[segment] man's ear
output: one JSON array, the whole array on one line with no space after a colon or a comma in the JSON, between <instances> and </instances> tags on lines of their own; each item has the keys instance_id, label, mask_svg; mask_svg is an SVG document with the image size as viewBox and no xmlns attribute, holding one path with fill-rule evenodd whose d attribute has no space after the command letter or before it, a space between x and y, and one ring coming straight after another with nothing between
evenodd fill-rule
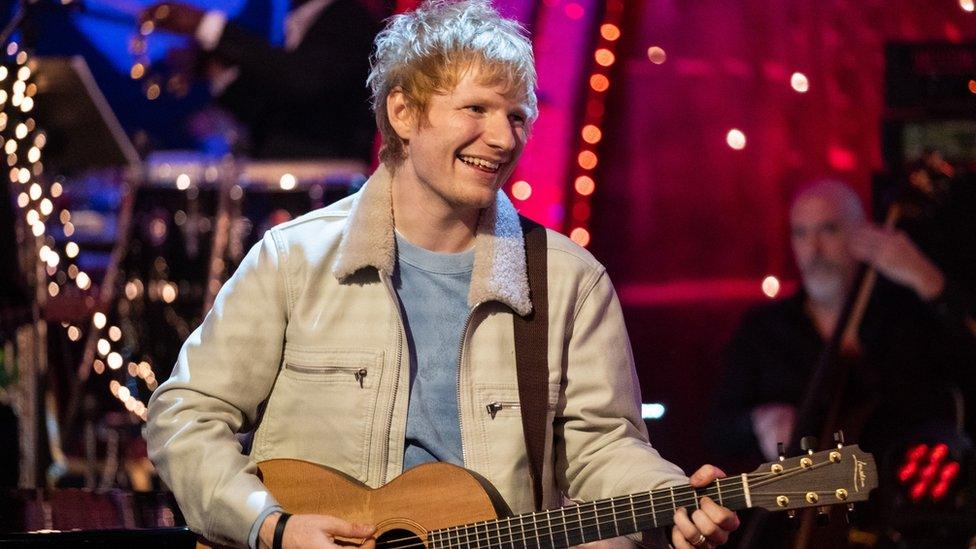
<instances>
[{"instance_id":1,"label":"man's ear","mask_svg":"<svg viewBox=\"0 0 976 549\"><path fill-rule=\"evenodd\" d=\"M405 141L409 141L415 129L416 123L416 114L414 109L406 95L401 88L396 87L387 95L386 102L387 115L391 125L399 137Z\"/></svg>"}]
</instances>

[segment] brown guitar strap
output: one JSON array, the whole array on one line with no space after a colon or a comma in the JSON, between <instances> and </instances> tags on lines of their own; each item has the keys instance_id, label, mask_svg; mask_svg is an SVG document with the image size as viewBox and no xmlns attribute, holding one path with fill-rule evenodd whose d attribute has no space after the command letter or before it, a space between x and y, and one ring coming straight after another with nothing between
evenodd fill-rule
<instances>
[{"instance_id":1,"label":"brown guitar strap","mask_svg":"<svg viewBox=\"0 0 976 549\"><path fill-rule=\"evenodd\" d=\"M546 419L548 399L548 307L547 284L547 243L545 227L525 217L519 216L524 237L530 295L533 306L532 312L523 317L516 314L513 318L517 376L523 428L528 456L536 510L541 510L543 494L542 479L543 461L547 430Z\"/></svg>"}]
</instances>

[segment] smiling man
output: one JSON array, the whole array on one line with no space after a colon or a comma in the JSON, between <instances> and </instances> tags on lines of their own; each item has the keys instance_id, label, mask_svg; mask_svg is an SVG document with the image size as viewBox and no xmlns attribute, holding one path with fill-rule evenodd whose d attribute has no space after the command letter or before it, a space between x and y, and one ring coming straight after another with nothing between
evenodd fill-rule
<instances>
[{"instance_id":1,"label":"smiling man","mask_svg":"<svg viewBox=\"0 0 976 549\"><path fill-rule=\"evenodd\" d=\"M190 526L215 541L277 547L331 547L336 537L369 538L375 529L326 515L289 515L256 476L256 462L274 458L294 458L326 465L370 486L383 486L409 467L437 460L463 466L489 480L515 513L561 506L566 499L592 500L684 483L688 478L652 448L639 412L640 395L620 306L604 269L590 254L557 232L546 233L547 303L536 303L528 288L526 248L519 216L501 189L521 155L537 110L532 47L517 23L501 18L486 0L425 2L416 11L393 18L377 38L369 80L377 122L383 137L382 164L358 194L268 231L221 291L211 313L186 342L172 377L152 396L147 430L151 456L176 496ZM548 340L538 352L545 356L543 461L535 493L521 417L513 321L537 310L548 311ZM692 514L679 509L670 540L679 549L719 545L739 523L732 512L703 497ZM691 476L693 484L704 485L722 473L707 465ZM250 452L244 453L234 434L254 429Z\"/></svg>"}]
</instances>

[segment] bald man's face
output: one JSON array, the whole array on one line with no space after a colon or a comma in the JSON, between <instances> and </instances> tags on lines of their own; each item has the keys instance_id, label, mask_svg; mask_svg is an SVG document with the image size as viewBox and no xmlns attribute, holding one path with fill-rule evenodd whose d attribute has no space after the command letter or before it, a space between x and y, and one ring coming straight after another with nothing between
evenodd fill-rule
<instances>
[{"instance_id":1,"label":"bald man's face","mask_svg":"<svg viewBox=\"0 0 976 549\"><path fill-rule=\"evenodd\" d=\"M793 206L790 217L792 246L795 259L802 275L803 283L810 297L815 301L827 303L836 303L844 299L855 274L857 262L848 250L848 241L854 223L844 217L842 207L829 197L812 195L800 198Z\"/></svg>"}]
</instances>

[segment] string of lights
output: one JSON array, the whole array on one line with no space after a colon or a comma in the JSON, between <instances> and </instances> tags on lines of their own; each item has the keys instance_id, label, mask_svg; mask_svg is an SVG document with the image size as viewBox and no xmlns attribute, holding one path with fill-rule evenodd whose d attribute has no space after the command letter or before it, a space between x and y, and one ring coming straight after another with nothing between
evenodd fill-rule
<instances>
[{"instance_id":1,"label":"string of lights","mask_svg":"<svg viewBox=\"0 0 976 549\"><path fill-rule=\"evenodd\" d=\"M75 238L75 230L70 209L63 205L64 181L60 177L47 186L43 174L42 154L47 142L47 136L32 117L38 87L33 78L37 64L26 49L14 42L6 44L7 62L0 66L0 144L6 157L10 183L16 187L16 204L34 242L30 248L35 249L45 277L37 281L50 299L56 298L71 284L79 291L86 294L93 288L93 279L77 265L81 249ZM120 369L124 361L121 351L111 349L122 340L122 330L117 326L107 326L105 313L94 312L89 324L96 332L98 358L93 361L92 368L97 374ZM151 365L145 360L137 364L129 362L129 376L141 378L151 391L157 384ZM145 420L146 412L144 404L126 391L112 390L113 394L135 415ZM84 330L71 322L62 322L69 340L76 342L81 340ZM60 226L53 231L48 228L49 221Z\"/></svg>"},{"instance_id":2,"label":"string of lights","mask_svg":"<svg viewBox=\"0 0 976 549\"><path fill-rule=\"evenodd\" d=\"M609 75L617 57L617 51L621 35L620 23L623 16L624 6L623 0L606 0L604 17L599 27L599 34L593 52L593 69L588 81L588 86L584 102L585 107L579 132L579 143L575 158L575 172L573 178L573 191L570 198L569 221L569 237L578 244L585 247L590 243L589 223L591 212L591 197L596 189L595 170L599 163L598 149L603 137L602 123L604 119L606 96L611 84Z\"/></svg>"}]
</instances>

